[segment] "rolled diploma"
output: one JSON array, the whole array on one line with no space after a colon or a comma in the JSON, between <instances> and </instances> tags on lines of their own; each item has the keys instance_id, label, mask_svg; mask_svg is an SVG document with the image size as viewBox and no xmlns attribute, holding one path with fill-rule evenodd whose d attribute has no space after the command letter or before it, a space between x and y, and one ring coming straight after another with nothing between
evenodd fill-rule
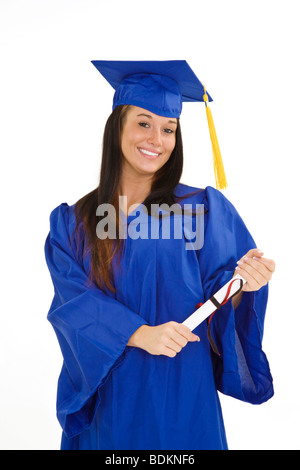
<instances>
[{"instance_id":1,"label":"rolled diploma","mask_svg":"<svg viewBox=\"0 0 300 470\"><path fill-rule=\"evenodd\" d=\"M182 323L187 326L192 331L199 325L207 318L216 310L216 307L209 299ZM247 281L239 275L236 275L215 294L214 295L215 298L221 305L224 300L228 289L230 284L233 280L240 279L243 281L243 286ZM233 283L231 287L230 298L238 291L240 287L240 283Z\"/></svg>"}]
</instances>

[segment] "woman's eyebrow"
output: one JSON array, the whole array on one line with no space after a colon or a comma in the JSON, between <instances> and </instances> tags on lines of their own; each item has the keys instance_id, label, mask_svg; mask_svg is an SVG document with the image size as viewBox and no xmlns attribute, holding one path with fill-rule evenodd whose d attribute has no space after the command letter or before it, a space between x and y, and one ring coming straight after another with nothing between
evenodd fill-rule
<instances>
[{"instance_id":1,"label":"woman's eyebrow","mask_svg":"<svg viewBox=\"0 0 300 470\"><path fill-rule=\"evenodd\" d=\"M148 118L152 119L152 116L144 113L140 113L142 114L138 114L137 117L144 116ZM177 125L177 122L172 120L169 120L168 123L172 124Z\"/></svg>"},{"instance_id":2,"label":"woman's eyebrow","mask_svg":"<svg viewBox=\"0 0 300 470\"><path fill-rule=\"evenodd\" d=\"M144 113L140 113L142 114L138 114L137 117L142 116L144 116L148 118L152 119L152 116Z\"/></svg>"}]
</instances>

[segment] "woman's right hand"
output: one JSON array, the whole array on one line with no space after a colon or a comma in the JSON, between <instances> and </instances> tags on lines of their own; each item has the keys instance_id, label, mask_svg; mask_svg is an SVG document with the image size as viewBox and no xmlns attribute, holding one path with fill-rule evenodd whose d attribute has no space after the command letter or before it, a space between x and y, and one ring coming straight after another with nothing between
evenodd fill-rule
<instances>
[{"instance_id":1,"label":"woman's right hand","mask_svg":"<svg viewBox=\"0 0 300 470\"><path fill-rule=\"evenodd\" d=\"M157 326L141 325L130 338L127 345L143 349L153 355L164 355L170 357L174 357L186 346L188 342L200 341L200 338L196 335L186 326L180 323L172 321Z\"/></svg>"}]
</instances>

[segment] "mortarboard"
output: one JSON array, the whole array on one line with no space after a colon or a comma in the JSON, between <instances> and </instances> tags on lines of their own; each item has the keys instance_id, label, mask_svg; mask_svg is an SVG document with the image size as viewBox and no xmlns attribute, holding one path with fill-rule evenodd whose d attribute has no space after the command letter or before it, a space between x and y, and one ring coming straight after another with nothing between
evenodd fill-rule
<instances>
[{"instance_id":1,"label":"mortarboard","mask_svg":"<svg viewBox=\"0 0 300 470\"><path fill-rule=\"evenodd\" d=\"M182 102L205 102L206 111L213 150L215 179L217 188L222 189L227 188L227 183L217 137L211 113L208 102L213 100L206 89L185 60L157 61L95 61L91 62L115 90L113 101L113 109L119 105L134 105L145 109L161 116L179 118L182 110Z\"/></svg>"}]
</instances>

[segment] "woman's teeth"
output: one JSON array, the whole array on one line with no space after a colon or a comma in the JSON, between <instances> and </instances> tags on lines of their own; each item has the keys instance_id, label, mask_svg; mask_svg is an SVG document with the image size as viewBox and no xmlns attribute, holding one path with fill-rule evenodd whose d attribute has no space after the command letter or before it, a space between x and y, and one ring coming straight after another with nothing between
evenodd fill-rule
<instances>
[{"instance_id":1,"label":"woman's teeth","mask_svg":"<svg viewBox=\"0 0 300 470\"><path fill-rule=\"evenodd\" d=\"M156 157L160 154L158 153L154 153L144 149L140 148L139 147L140 152L146 155Z\"/></svg>"}]
</instances>

